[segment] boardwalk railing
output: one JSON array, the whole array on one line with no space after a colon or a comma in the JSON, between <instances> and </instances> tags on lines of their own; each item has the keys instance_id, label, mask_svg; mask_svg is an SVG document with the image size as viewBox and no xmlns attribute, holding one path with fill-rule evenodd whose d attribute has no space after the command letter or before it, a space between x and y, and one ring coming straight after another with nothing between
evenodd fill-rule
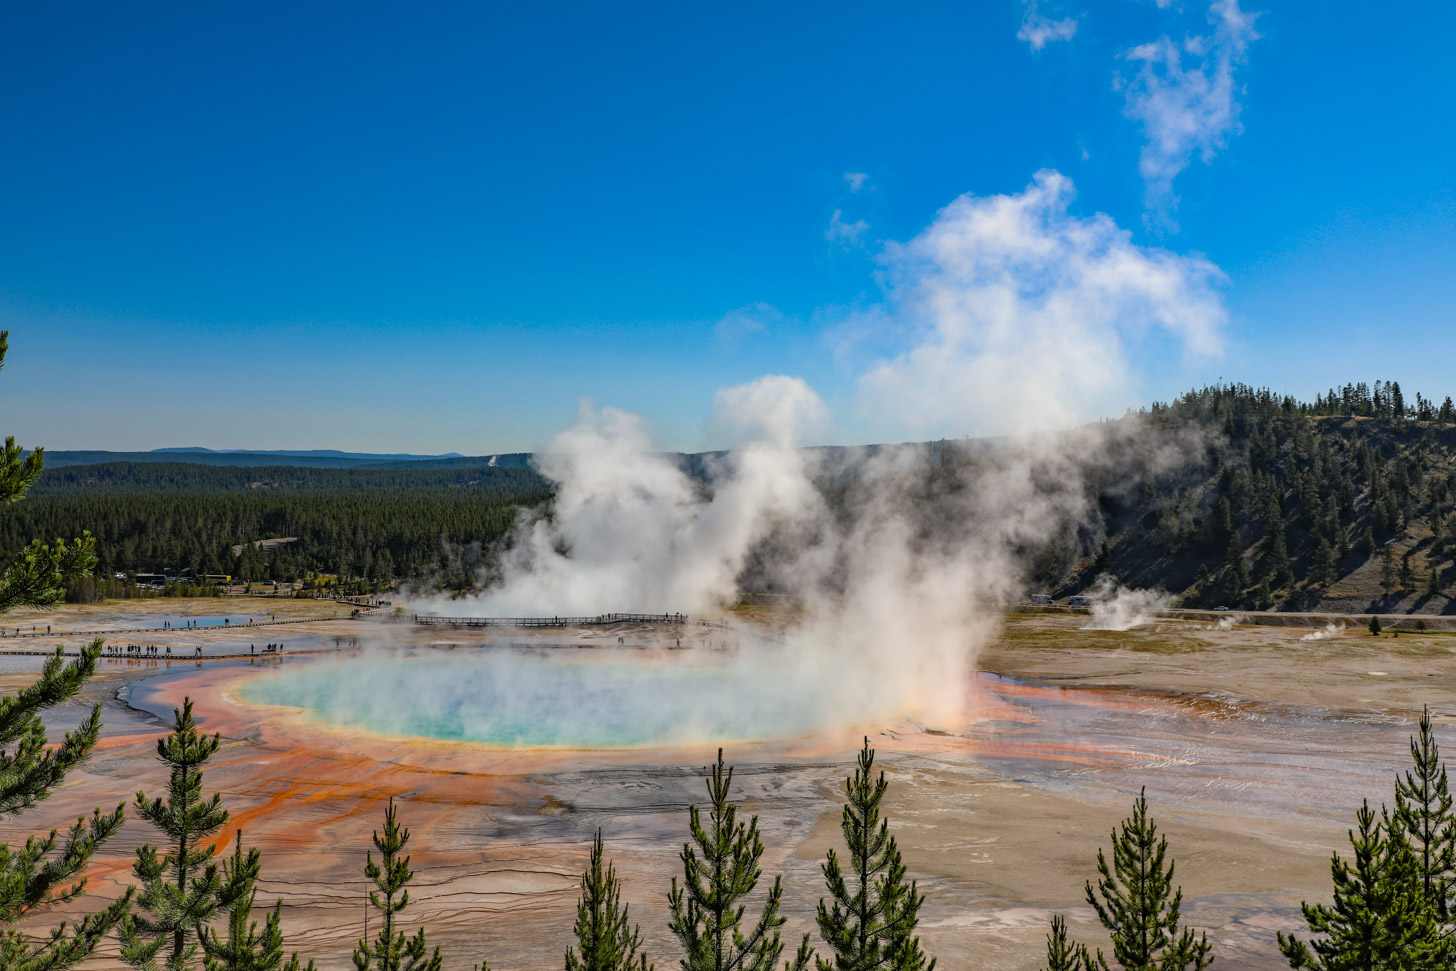
<instances>
[{"instance_id":1,"label":"boardwalk railing","mask_svg":"<svg viewBox=\"0 0 1456 971\"><path fill-rule=\"evenodd\" d=\"M312 599L320 601L325 600L362 607L375 608L388 607L392 605L392 601L362 596L346 596L342 595L334 596L315 594Z\"/></svg>"},{"instance_id":2,"label":"boardwalk railing","mask_svg":"<svg viewBox=\"0 0 1456 971\"><path fill-rule=\"evenodd\" d=\"M520 617L483 617L424 615L419 614L409 615L413 623L420 625L432 625L458 627L512 627L519 628L600 626L626 622L692 624L706 624L706 622L692 620L683 614L650 614L611 613L594 616Z\"/></svg>"}]
</instances>

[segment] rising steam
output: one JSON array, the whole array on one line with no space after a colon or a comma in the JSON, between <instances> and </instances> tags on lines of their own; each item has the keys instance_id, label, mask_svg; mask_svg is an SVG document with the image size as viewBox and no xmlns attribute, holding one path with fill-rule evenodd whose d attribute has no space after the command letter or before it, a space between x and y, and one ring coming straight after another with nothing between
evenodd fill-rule
<instances>
[{"instance_id":1,"label":"rising steam","mask_svg":"<svg viewBox=\"0 0 1456 971\"><path fill-rule=\"evenodd\" d=\"M653 443L643 418L615 409L589 407L539 455L539 468L556 486L554 505L521 521L484 594L432 605L439 612L509 616L592 615L611 611L713 613L750 590L779 593L798 607L780 643L738 656L766 681L791 684L835 704L809 704L811 711L839 711L847 725L878 717L911 715L952 722L964 714L976 654L997 627L989 602L1020 593L1030 556L1050 542L1066 542L1087 517L1090 475L1101 488L1179 458L1178 443L1143 441L1133 419L1064 430L1073 418L1125 394L1127 363L1144 335L1162 331L1200 352L1216 347L1223 316L1216 269L1206 261L1139 247L1106 216L1071 216L1071 185L1056 172L1042 172L1021 195L959 198L915 240L886 248L887 294L882 306L852 324L877 330L868 345L888 348L867 370L860 386L864 402L891 425L924 432L955 421L961 429L999 428L1020 433L1006 440L827 451L807 449L828 426L828 408L800 378L774 375L717 392L714 427L733 447L692 473ZM1097 617L1127 627L1160 604L1154 594L1113 596ZM915 343L892 349L889 337L909 334Z\"/></svg>"},{"instance_id":2,"label":"rising steam","mask_svg":"<svg viewBox=\"0 0 1456 971\"><path fill-rule=\"evenodd\" d=\"M1124 631L1147 624L1172 605L1172 597L1163 591L1129 589L1118 584L1110 577L1102 576L1088 593L1092 600L1089 623L1083 626L1083 630Z\"/></svg>"}]
</instances>

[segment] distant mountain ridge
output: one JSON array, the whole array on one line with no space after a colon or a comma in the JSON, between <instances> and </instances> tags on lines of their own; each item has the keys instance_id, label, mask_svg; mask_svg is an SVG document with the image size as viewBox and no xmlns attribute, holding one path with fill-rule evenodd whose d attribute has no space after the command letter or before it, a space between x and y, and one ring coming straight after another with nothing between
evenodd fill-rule
<instances>
[{"instance_id":1,"label":"distant mountain ridge","mask_svg":"<svg viewBox=\"0 0 1456 971\"><path fill-rule=\"evenodd\" d=\"M407 453L374 453L348 452L332 449L297 450L287 449L215 449L197 446L156 448L149 451L160 453L195 453L241 455L264 455L280 457L305 457L359 459L369 459L378 461L401 460L422 460L466 457L462 453L454 452L428 455Z\"/></svg>"},{"instance_id":2,"label":"distant mountain ridge","mask_svg":"<svg viewBox=\"0 0 1456 971\"><path fill-rule=\"evenodd\" d=\"M455 453L439 455L419 455L407 453L361 453L332 450L247 450L225 451L191 447L175 447L133 452L94 450L47 450L45 455L47 468L56 469L74 466L119 463L164 463L238 467L287 467L379 470L409 468L439 468L489 466L509 468L530 468L530 453L512 453L471 457Z\"/></svg>"}]
</instances>

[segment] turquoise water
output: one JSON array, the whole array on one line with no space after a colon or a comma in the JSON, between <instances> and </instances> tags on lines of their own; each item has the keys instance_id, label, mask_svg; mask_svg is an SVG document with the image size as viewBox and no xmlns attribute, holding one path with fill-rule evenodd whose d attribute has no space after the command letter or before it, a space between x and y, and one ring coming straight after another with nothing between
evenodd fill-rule
<instances>
[{"instance_id":1,"label":"turquoise water","mask_svg":"<svg viewBox=\"0 0 1456 971\"><path fill-rule=\"evenodd\" d=\"M435 656L366 656L306 665L292 665L245 685L241 697L253 703L296 707L327 723L386 734L524 747L557 746L579 748L630 747L791 737L813 734L837 715L795 676L738 666L673 659L654 660L594 651L519 652L497 649Z\"/></svg>"}]
</instances>

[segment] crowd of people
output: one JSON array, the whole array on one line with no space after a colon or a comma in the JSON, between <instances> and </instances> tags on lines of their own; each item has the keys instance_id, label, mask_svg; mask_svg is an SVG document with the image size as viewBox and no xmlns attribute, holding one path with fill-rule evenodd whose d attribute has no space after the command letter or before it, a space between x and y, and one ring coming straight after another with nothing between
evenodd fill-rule
<instances>
[{"instance_id":1,"label":"crowd of people","mask_svg":"<svg viewBox=\"0 0 1456 971\"><path fill-rule=\"evenodd\" d=\"M105 649L106 656L174 657L174 652L171 646L149 644L108 644ZM284 653L284 646L281 642L265 644L260 652L255 644L249 644L250 654L278 655ZM204 656L202 645L197 645L190 655L196 657Z\"/></svg>"},{"instance_id":2,"label":"crowd of people","mask_svg":"<svg viewBox=\"0 0 1456 971\"><path fill-rule=\"evenodd\" d=\"M106 654L110 656L123 656L170 657L175 656L172 647L152 644L108 644L105 649ZM199 657L203 654L201 646L194 648L193 656Z\"/></svg>"}]
</instances>

